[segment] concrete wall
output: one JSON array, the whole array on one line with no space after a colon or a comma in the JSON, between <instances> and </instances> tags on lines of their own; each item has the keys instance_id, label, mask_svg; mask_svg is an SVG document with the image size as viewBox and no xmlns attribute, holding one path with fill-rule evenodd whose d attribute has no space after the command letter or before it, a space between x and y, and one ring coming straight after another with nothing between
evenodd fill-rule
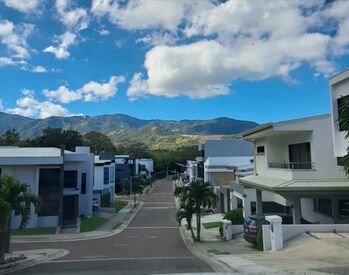
<instances>
[{"instance_id":1,"label":"concrete wall","mask_svg":"<svg viewBox=\"0 0 349 275\"><path fill-rule=\"evenodd\" d=\"M337 99L341 97L341 96L345 96L349 94L349 77L337 83L333 83L331 80L332 85L330 85L331 101L331 112L332 130L333 138L334 146L333 144L334 152L335 157L341 157L347 154L346 150L349 145L349 141L345 139L345 132L339 130L338 117L338 112Z\"/></svg>"},{"instance_id":2,"label":"concrete wall","mask_svg":"<svg viewBox=\"0 0 349 275\"><path fill-rule=\"evenodd\" d=\"M225 140L208 140L206 141L204 146L205 154L205 159L206 161L208 157L214 157L237 156L252 156L253 154L253 144L250 142L239 139L229 139Z\"/></svg>"},{"instance_id":3,"label":"concrete wall","mask_svg":"<svg viewBox=\"0 0 349 275\"><path fill-rule=\"evenodd\" d=\"M317 225L310 224L305 225L282 225L283 243L299 235L308 231L312 233L320 233L322 232L326 233L330 233L335 230L339 233L345 233L349 232L349 224L315 224ZM263 243L264 251L267 251L271 249L270 230L270 225L262 225L263 235Z\"/></svg>"}]
</instances>

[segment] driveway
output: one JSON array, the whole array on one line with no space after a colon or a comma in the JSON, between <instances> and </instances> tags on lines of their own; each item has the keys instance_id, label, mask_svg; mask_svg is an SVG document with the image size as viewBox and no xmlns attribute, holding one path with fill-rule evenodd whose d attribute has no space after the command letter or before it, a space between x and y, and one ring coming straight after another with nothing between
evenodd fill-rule
<instances>
[{"instance_id":1,"label":"driveway","mask_svg":"<svg viewBox=\"0 0 349 275\"><path fill-rule=\"evenodd\" d=\"M156 185L153 192L142 196L141 199L144 203L140 210L126 229L117 235L100 239L69 242L33 243L13 244L12 250L20 250L50 248L64 248L70 251L68 255L53 261L26 269L24 274L74 274L78 273L91 274L145 274L168 273L201 272L211 272L212 270L207 264L194 256L186 247L180 235L178 224L175 220L175 205L171 181L167 180L156 181ZM23 271L17 273L23 275Z\"/></svg>"}]
</instances>

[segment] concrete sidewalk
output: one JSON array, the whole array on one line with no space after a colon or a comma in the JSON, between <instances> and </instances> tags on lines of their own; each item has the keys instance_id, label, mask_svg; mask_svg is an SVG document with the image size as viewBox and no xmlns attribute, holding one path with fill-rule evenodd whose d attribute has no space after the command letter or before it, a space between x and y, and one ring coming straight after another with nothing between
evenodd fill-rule
<instances>
[{"instance_id":1,"label":"concrete sidewalk","mask_svg":"<svg viewBox=\"0 0 349 275\"><path fill-rule=\"evenodd\" d=\"M104 217L109 218L109 220L97 230L89 232L79 233L71 233L47 235L31 235L11 236L11 243L38 242L66 241L74 241L95 239L102 238L110 236L117 234L123 230L130 223L133 218L137 213L143 204L142 202L138 201L137 207L133 208L133 203L129 203L122 209L117 213L100 212L96 215Z\"/></svg>"}]
</instances>

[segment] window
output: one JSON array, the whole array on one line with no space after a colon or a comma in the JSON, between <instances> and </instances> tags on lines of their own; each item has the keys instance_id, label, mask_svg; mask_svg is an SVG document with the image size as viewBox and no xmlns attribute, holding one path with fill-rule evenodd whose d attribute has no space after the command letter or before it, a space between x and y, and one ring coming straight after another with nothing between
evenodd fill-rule
<instances>
[{"instance_id":1,"label":"window","mask_svg":"<svg viewBox=\"0 0 349 275\"><path fill-rule=\"evenodd\" d=\"M109 167L104 167L104 184L109 184Z\"/></svg>"},{"instance_id":2,"label":"window","mask_svg":"<svg viewBox=\"0 0 349 275\"><path fill-rule=\"evenodd\" d=\"M338 201L339 203L339 213L342 217L343 216L349 217L349 200L340 200Z\"/></svg>"},{"instance_id":3,"label":"window","mask_svg":"<svg viewBox=\"0 0 349 275\"><path fill-rule=\"evenodd\" d=\"M328 215L332 216L332 201L331 199L323 198L314 199L314 210L322 213Z\"/></svg>"},{"instance_id":4,"label":"window","mask_svg":"<svg viewBox=\"0 0 349 275\"><path fill-rule=\"evenodd\" d=\"M337 99L338 115L339 129L340 131L344 131L349 130L349 125L344 125L344 121L341 121L341 115L349 116L349 96L344 96Z\"/></svg>"},{"instance_id":5,"label":"window","mask_svg":"<svg viewBox=\"0 0 349 275\"><path fill-rule=\"evenodd\" d=\"M337 165L340 166L344 166L345 162L345 157L337 157Z\"/></svg>"},{"instance_id":6,"label":"window","mask_svg":"<svg viewBox=\"0 0 349 275\"><path fill-rule=\"evenodd\" d=\"M256 212L256 201L251 201L250 205L251 203L251 214L255 214Z\"/></svg>"},{"instance_id":7,"label":"window","mask_svg":"<svg viewBox=\"0 0 349 275\"><path fill-rule=\"evenodd\" d=\"M64 188L77 188L78 186L77 182L78 180L78 172L76 170L72 170L70 171L64 171Z\"/></svg>"},{"instance_id":8,"label":"window","mask_svg":"<svg viewBox=\"0 0 349 275\"><path fill-rule=\"evenodd\" d=\"M39 176L39 197L41 201L40 207L38 211L38 216L54 216L58 215L59 197L61 196L60 189L60 173L59 169L40 169Z\"/></svg>"},{"instance_id":9,"label":"window","mask_svg":"<svg viewBox=\"0 0 349 275\"><path fill-rule=\"evenodd\" d=\"M262 154L260 155L265 154L265 147L263 146L257 146L257 154Z\"/></svg>"},{"instance_id":10,"label":"window","mask_svg":"<svg viewBox=\"0 0 349 275\"><path fill-rule=\"evenodd\" d=\"M289 161L291 164L291 169L311 169L311 157L310 144L311 143L307 142L306 143L292 144L289 145Z\"/></svg>"},{"instance_id":11,"label":"window","mask_svg":"<svg viewBox=\"0 0 349 275\"><path fill-rule=\"evenodd\" d=\"M86 173L82 173L81 176L81 194L86 194Z\"/></svg>"}]
</instances>

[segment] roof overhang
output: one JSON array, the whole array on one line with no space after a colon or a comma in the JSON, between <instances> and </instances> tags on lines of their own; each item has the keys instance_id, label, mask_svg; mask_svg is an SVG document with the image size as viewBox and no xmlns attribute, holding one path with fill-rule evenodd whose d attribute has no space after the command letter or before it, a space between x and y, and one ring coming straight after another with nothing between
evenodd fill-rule
<instances>
[{"instance_id":1,"label":"roof overhang","mask_svg":"<svg viewBox=\"0 0 349 275\"><path fill-rule=\"evenodd\" d=\"M272 178L256 175L251 176L240 178L241 183L246 186L268 191L274 192L280 194L301 194L308 195L312 194L331 193L333 194L338 192L340 193L344 192L349 193L349 179L332 179L310 180L289 180Z\"/></svg>"}]
</instances>

